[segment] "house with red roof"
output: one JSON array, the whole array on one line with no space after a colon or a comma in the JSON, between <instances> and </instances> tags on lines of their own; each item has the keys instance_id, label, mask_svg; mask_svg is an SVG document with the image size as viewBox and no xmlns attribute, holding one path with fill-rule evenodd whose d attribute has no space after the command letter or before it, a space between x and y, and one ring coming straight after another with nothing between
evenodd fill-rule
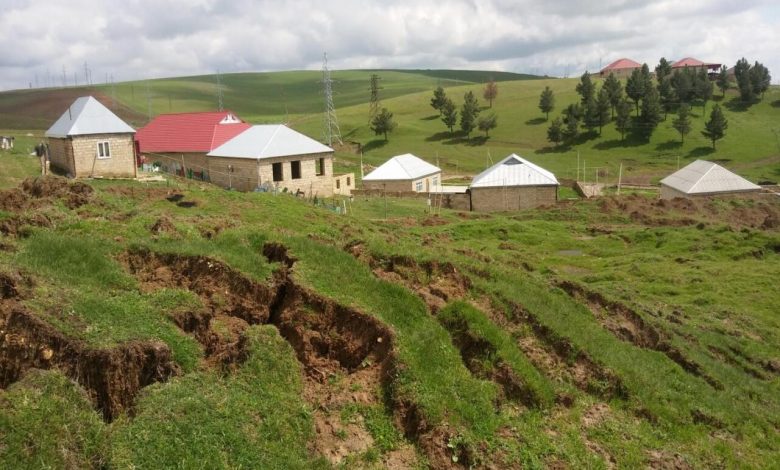
<instances>
[{"instance_id":1,"label":"house with red roof","mask_svg":"<svg viewBox=\"0 0 780 470\"><path fill-rule=\"evenodd\" d=\"M169 114L159 115L136 133L137 150L146 162L158 163L164 170L181 176L205 180L226 188L245 191L262 190L281 190L309 196L328 197L334 195L333 149L322 144L284 125L250 125L229 111Z\"/></svg>"},{"instance_id":2,"label":"house with red roof","mask_svg":"<svg viewBox=\"0 0 780 470\"><path fill-rule=\"evenodd\" d=\"M627 58L621 58L611 63L605 67L599 72L598 76L602 78L608 77L611 73L615 75L616 78L621 79L628 78L632 73L635 70L641 69L642 64Z\"/></svg>"},{"instance_id":3,"label":"house with red roof","mask_svg":"<svg viewBox=\"0 0 780 470\"><path fill-rule=\"evenodd\" d=\"M717 75L721 67L721 64L711 63L706 63L693 57L686 57L675 62L671 65L672 69L683 69L687 68L694 69L703 69L707 71L709 78L714 79Z\"/></svg>"}]
</instances>

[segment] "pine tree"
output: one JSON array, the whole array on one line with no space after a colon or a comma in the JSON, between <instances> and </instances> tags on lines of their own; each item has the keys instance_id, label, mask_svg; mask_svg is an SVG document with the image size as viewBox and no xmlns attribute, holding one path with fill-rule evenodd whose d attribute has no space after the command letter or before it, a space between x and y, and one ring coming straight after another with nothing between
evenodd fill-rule
<instances>
[{"instance_id":1,"label":"pine tree","mask_svg":"<svg viewBox=\"0 0 780 470\"><path fill-rule=\"evenodd\" d=\"M717 87L722 91L722 96L725 97L725 93L730 87L730 80L728 74L727 67L724 65L722 65L719 72L717 79Z\"/></svg>"},{"instance_id":2,"label":"pine tree","mask_svg":"<svg viewBox=\"0 0 780 470\"><path fill-rule=\"evenodd\" d=\"M548 129L547 133L547 137L549 141L553 143L557 146L563 139L563 124L560 118L555 118Z\"/></svg>"},{"instance_id":3,"label":"pine tree","mask_svg":"<svg viewBox=\"0 0 780 470\"><path fill-rule=\"evenodd\" d=\"M603 85L598 94L596 105L596 113L599 130L599 135L603 134L602 133L602 127L610 121L610 105L609 94Z\"/></svg>"},{"instance_id":4,"label":"pine tree","mask_svg":"<svg viewBox=\"0 0 780 470\"><path fill-rule=\"evenodd\" d=\"M621 136L621 140L624 140L625 134L631 127L631 116L630 118L631 107L630 103L623 97L618 103L616 107L616 129L620 132Z\"/></svg>"},{"instance_id":5,"label":"pine tree","mask_svg":"<svg viewBox=\"0 0 780 470\"><path fill-rule=\"evenodd\" d=\"M492 104L493 100L497 97L498 93L498 87L495 81L491 77L486 85L483 93L483 97L489 102L489 107L492 108Z\"/></svg>"},{"instance_id":6,"label":"pine tree","mask_svg":"<svg viewBox=\"0 0 780 470\"><path fill-rule=\"evenodd\" d=\"M597 104L595 100L592 96L583 106L583 120L582 124L589 132L593 132L596 127L599 127L598 112Z\"/></svg>"},{"instance_id":7,"label":"pine tree","mask_svg":"<svg viewBox=\"0 0 780 470\"><path fill-rule=\"evenodd\" d=\"M467 137L470 137L470 134L476 126L476 122L479 112L479 107L478 102L472 91L468 91L464 96L464 102L461 109L460 124L461 130L466 133Z\"/></svg>"},{"instance_id":8,"label":"pine tree","mask_svg":"<svg viewBox=\"0 0 780 470\"><path fill-rule=\"evenodd\" d=\"M642 102L641 119L643 133L648 140L661 120L661 110L660 97L656 87L651 85L647 92L645 97Z\"/></svg>"},{"instance_id":9,"label":"pine tree","mask_svg":"<svg viewBox=\"0 0 780 470\"><path fill-rule=\"evenodd\" d=\"M679 106L677 117L672 123L672 127L680 133L681 137L681 143L684 143L684 138L691 130L691 122L689 114L690 108L687 104L683 104Z\"/></svg>"},{"instance_id":10,"label":"pine tree","mask_svg":"<svg viewBox=\"0 0 780 470\"><path fill-rule=\"evenodd\" d=\"M744 57L737 62L734 69L735 71L735 76L741 99L744 102L751 102L754 98L754 94L750 77L750 72L751 66Z\"/></svg>"},{"instance_id":11,"label":"pine tree","mask_svg":"<svg viewBox=\"0 0 780 470\"><path fill-rule=\"evenodd\" d=\"M603 86L607 91L609 99L611 106L611 117L614 118L615 110L616 107L621 100L623 96L623 87L621 82L615 77L614 73L611 72L608 76L603 85Z\"/></svg>"},{"instance_id":12,"label":"pine tree","mask_svg":"<svg viewBox=\"0 0 780 470\"><path fill-rule=\"evenodd\" d=\"M546 120L549 120L549 114L554 108L554 100L555 102L553 91L547 85L542 92L540 98L539 105L539 109L546 114Z\"/></svg>"},{"instance_id":13,"label":"pine tree","mask_svg":"<svg viewBox=\"0 0 780 470\"><path fill-rule=\"evenodd\" d=\"M658 90L662 107L664 112L664 121L666 118L667 114L672 108L674 104L675 100L675 93L671 85L671 77L666 77L660 82L658 86Z\"/></svg>"},{"instance_id":14,"label":"pine tree","mask_svg":"<svg viewBox=\"0 0 780 470\"><path fill-rule=\"evenodd\" d=\"M452 100L446 97L444 103L441 107L442 120L445 125L449 128L451 136L453 133L453 129L457 122L457 113L456 107Z\"/></svg>"},{"instance_id":15,"label":"pine tree","mask_svg":"<svg viewBox=\"0 0 780 470\"><path fill-rule=\"evenodd\" d=\"M666 59L662 57L659 62L659 64L655 69L656 79L659 85L660 85L662 81L666 78L671 75L672 71L671 65Z\"/></svg>"},{"instance_id":16,"label":"pine tree","mask_svg":"<svg viewBox=\"0 0 780 470\"><path fill-rule=\"evenodd\" d=\"M709 121L705 123L705 130L701 132L703 135L712 141L713 149L715 151L715 142L721 139L725 136L725 132L728 127L728 123L719 105L715 104L711 112Z\"/></svg>"},{"instance_id":17,"label":"pine tree","mask_svg":"<svg viewBox=\"0 0 780 470\"><path fill-rule=\"evenodd\" d=\"M579 127L583 117L583 108L577 104L570 104L564 111L564 123L566 126L563 131L563 135L566 140L572 142L579 134Z\"/></svg>"},{"instance_id":18,"label":"pine tree","mask_svg":"<svg viewBox=\"0 0 780 470\"><path fill-rule=\"evenodd\" d=\"M581 77L580 83L576 84L576 91L581 97L581 104L585 105L589 100L594 99L595 91L595 86L592 81L589 73L586 71Z\"/></svg>"},{"instance_id":19,"label":"pine tree","mask_svg":"<svg viewBox=\"0 0 780 470\"><path fill-rule=\"evenodd\" d=\"M771 77L767 68L762 64L756 61L755 63L749 72L749 76L753 93L756 99L760 94L763 99L763 94L767 91L771 82Z\"/></svg>"},{"instance_id":20,"label":"pine tree","mask_svg":"<svg viewBox=\"0 0 780 470\"><path fill-rule=\"evenodd\" d=\"M646 91L645 85L646 85L639 69L635 69L627 80L625 90L627 95L634 103L637 115L639 115L639 102L644 98Z\"/></svg>"},{"instance_id":21,"label":"pine tree","mask_svg":"<svg viewBox=\"0 0 780 470\"><path fill-rule=\"evenodd\" d=\"M714 84L709 78L706 70L702 68L699 69L698 78L696 85L696 92L697 96L702 102L703 109L702 114L706 111L706 106L707 102L711 99L714 91Z\"/></svg>"},{"instance_id":22,"label":"pine tree","mask_svg":"<svg viewBox=\"0 0 780 470\"><path fill-rule=\"evenodd\" d=\"M434 91L430 104L435 110L439 111L441 117L443 111L442 109L447 99L445 91L442 86L438 86Z\"/></svg>"},{"instance_id":23,"label":"pine tree","mask_svg":"<svg viewBox=\"0 0 780 470\"><path fill-rule=\"evenodd\" d=\"M485 132L485 138L489 137L489 131L497 127L497 117L495 113L485 116L481 117L478 121L478 126L479 130Z\"/></svg>"},{"instance_id":24,"label":"pine tree","mask_svg":"<svg viewBox=\"0 0 780 470\"><path fill-rule=\"evenodd\" d=\"M692 92L694 89L693 78L688 68L682 70L678 69L672 74L670 83L675 93L678 102L683 103L690 103Z\"/></svg>"},{"instance_id":25,"label":"pine tree","mask_svg":"<svg viewBox=\"0 0 780 470\"><path fill-rule=\"evenodd\" d=\"M383 134L387 142L388 139L388 133L392 131L396 126L396 124L393 120L393 114L386 108L382 108L380 112L372 119L371 128L375 133L377 135Z\"/></svg>"}]
</instances>

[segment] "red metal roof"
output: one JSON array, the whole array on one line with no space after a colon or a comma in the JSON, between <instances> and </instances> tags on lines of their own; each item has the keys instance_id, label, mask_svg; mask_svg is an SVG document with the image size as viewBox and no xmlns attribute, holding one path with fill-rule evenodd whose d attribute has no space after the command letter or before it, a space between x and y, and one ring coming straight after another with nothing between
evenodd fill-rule
<instances>
[{"instance_id":1,"label":"red metal roof","mask_svg":"<svg viewBox=\"0 0 780 470\"><path fill-rule=\"evenodd\" d=\"M626 58L621 58L608 65L601 70L601 72L606 72L611 70L632 68L641 68L642 65L630 59Z\"/></svg>"},{"instance_id":2,"label":"red metal roof","mask_svg":"<svg viewBox=\"0 0 780 470\"><path fill-rule=\"evenodd\" d=\"M219 112L208 112L169 114L158 115L147 125L136 132L135 139L139 142L139 152L159 152L208 153L252 126L238 118L229 110Z\"/></svg>"},{"instance_id":3,"label":"red metal roof","mask_svg":"<svg viewBox=\"0 0 780 470\"><path fill-rule=\"evenodd\" d=\"M699 67L707 64L697 59L691 57L687 57L674 62L672 65L673 68L680 67Z\"/></svg>"}]
</instances>

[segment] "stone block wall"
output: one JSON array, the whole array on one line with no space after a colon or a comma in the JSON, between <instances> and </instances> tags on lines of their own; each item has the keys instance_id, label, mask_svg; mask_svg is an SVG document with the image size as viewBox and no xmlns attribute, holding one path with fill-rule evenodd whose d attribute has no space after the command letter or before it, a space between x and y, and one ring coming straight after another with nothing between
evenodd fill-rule
<instances>
[{"instance_id":1,"label":"stone block wall","mask_svg":"<svg viewBox=\"0 0 780 470\"><path fill-rule=\"evenodd\" d=\"M89 177L102 177L135 178L137 172L133 136L133 134L96 134L92 135L75 136L63 139L49 138L49 145L51 165L76 178ZM98 158L98 146L99 142L109 142L110 156L106 158Z\"/></svg>"},{"instance_id":2,"label":"stone block wall","mask_svg":"<svg viewBox=\"0 0 780 470\"><path fill-rule=\"evenodd\" d=\"M471 188L471 207L473 211L507 211L527 209L537 207L544 205L554 205L557 201L557 186L526 186L520 187L516 186L512 187Z\"/></svg>"}]
</instances>

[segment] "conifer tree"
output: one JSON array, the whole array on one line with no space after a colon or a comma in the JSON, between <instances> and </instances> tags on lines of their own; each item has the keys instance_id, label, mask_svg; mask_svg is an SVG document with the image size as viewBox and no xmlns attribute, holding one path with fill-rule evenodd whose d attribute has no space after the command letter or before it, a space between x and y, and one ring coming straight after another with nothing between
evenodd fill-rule
<instances>
[{"instance_id":1,"label":"conifer tree","mask_svg":"<svg viewBox=\"0 0 780 470\"><path fill-rule=\"evenodd\" d=\"M715 149L715 142L721 139L725 136L725 132L728 126L728 123L723 114L721 107L717 104L715 104L711 112L709 121L705 122L705 130L701 132L703 135L712 141L713 149Z\"/></svg>"},{"instance_id":2,"label":"conifer tree","mask_svg":"<svg viewBox=\"0 0 780 470\"><path fill-rule=\"evenodd\" d=\"M684 138L691 130L691 122L689 114L690 109L687 104L681 104L679 107L677 116L672 123L672 127L680 133L681 139L681 143L684 143Z\"/></svg>"},{"instance_id":3,"label":"conifer tree","mask_svg":"<svg viewBox=\"0 0 780 470\"><path fill-rule=\"evenodd\" d=\"M546 114L546 120L549 120L549 114L554 108L554 100L555 102L553 91L547 85L542 92L540 98L539 109Z\"/></svg>"}]
</instances>

